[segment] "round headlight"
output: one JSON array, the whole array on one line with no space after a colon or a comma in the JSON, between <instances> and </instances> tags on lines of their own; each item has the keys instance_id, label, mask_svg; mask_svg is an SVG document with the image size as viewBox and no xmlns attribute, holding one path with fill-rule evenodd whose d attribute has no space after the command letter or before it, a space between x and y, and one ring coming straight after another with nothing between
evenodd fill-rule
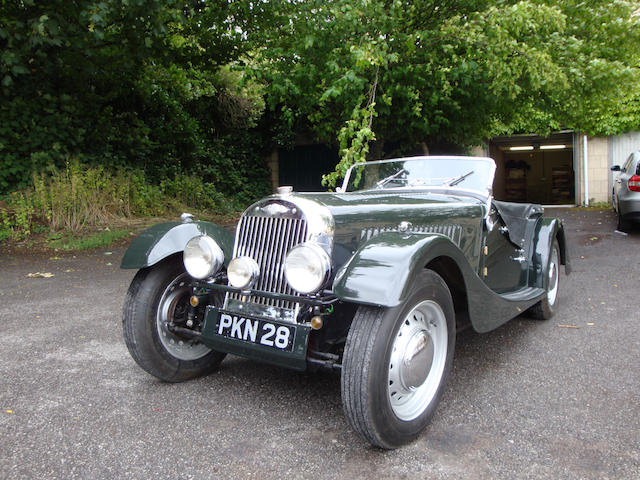
<instances>
[{"instance_id":1,"label":"round headlight","mask_svg":"<svg viewBox=\"0 0 640 480\"><path fill-rule=\"evenodd\" d=\"M259 267L256 261L250 257L242 256L231 260L227 269L227 274L229 282L234 287L243 289L252 286L259 276Z\"/></svg>"},{"instance_id":2,"label":"round headlight","mask_svg":"<svg viewBox=\"0 0 640 480\"><path fill-rule=\"evenodd\" d=\"M329 275L330 269L330 260L328 255L320 246L310 243L303 243L293 248L288 254L285 261L284 271L287 281L292 288L299 292L304 294L313 293L317 291L322 287Z\"/></svg>"},{"instance_id":3,"label":"round headlight","mask_svg":"<svg viewBox=\"0 0 640 480\"><path fill-rule=\"evenodd\" d=\"M221 248L212 238L205 235L201 235L193 238L187 242L183 255L183 259L184 265L187 271L193 278L200 279L204 279L210 277L218 271L224 262L224 254Z\"/></svg>"}]
</instances>

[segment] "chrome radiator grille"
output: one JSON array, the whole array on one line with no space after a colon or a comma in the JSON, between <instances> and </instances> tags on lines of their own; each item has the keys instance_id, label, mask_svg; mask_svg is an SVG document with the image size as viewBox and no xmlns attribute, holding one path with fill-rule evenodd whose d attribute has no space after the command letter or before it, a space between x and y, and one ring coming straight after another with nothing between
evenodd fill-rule
<instances>
[{"instance_id":1,"label":"chrome radiator grille","mask_svg":"<svg viewBox=\"0 0 640 480\"><path fill-rule=\"evenodd\" d=\"M260 276L253 290L290 295L300 295L287 284L284 274L284 263L287 253L296 245L308 240L307 224L305 219L280 217L243 216L237 229L233 258L240 256L247 256L253 258L258 264L260 268ZM253 295L246 299L237 293L227 293L227 304L229 300L241 300L270 307L290 309L295 309L297 303Z\"/></svg>"}]
</instances>

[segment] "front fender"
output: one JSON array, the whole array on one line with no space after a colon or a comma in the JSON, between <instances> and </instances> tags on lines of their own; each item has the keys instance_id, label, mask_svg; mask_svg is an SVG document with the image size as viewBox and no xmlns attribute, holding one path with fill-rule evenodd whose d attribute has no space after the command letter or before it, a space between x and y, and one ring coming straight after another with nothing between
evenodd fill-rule
<instances>
[{"instance_id":1,"label":"front fender","mask_svg":"<svg viewBox=\"0 0 640 480\"><path fill-rule=\"evenodd\" d=\"M234 235L222 227L209 222L196 221L187 223L175 222L168 222L152 226L138 235L133 241L125 253L120 266L124 269L138 269L151 266L171 255L183 251L188 241L193 237L205 234L213 238L223 250L226 266L231 258L234 241Z\"/></svg>"},{"instance_id":2,"label":"front fender","mask_svg":"<svg viewBox=\"0 0 640 480\"><path fill-rule=\"evenodd\" d=\"M463 253L448 237L438 234L412 234L402 235L392 232L384 232L374 237L359 250L336 275L333 286L333 291L340 300L387 307L393 307L400 304L406 299L410 288L419 272L431 263L436 269L443 268L449 270L440 274L460 278L462 282L458 284L459 302L456 307L456 312L467 312L470 322L476 331L483 333L494 329L521 313L541 299L545 293L542 288L528 286L507 294L498 294L489 289L467 260Z\"/></svg>"},{"instance_id":3,"label":"front fender","mask_svg":"<svg viewBox=\"0 0 640 480\"><path fill-rule=\"evenodd\" d=\"M442 256L450 257L460 266L466 266L466 270L470 271L471 267L461 251L449 238L441 234L399 234L395 232L384 232L374 237L364 244L348 262L337 272L333 285L333 292L340 300L390 307L398 305L405 299L413 277L432 259Z\"/></svg>"}]
</instances>

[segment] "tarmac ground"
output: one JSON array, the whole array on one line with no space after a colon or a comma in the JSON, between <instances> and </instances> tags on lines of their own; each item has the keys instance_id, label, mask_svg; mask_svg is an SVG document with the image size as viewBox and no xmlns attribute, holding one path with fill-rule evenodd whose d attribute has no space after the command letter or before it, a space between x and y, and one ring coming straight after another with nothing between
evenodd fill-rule
<instances>
[{"instance_id":1,"label":"tarmac ground","mask_svg":"<svg viewBox=\"0 0 640 480\"><path fill-rule=\"evenodd\" d=\"M299 373L228 355L217 373L181 384L165 384L146 374L132 361L122 339L121 314L123 299L134 272L118 268L124 249L96 250L87 253L34 255L0 253L0 478L14 479L131 478L148 479L288 478L509 479L640 479L640 339L639 326L640 228L626 235L615 231L615 215L607 210L548 209L546 215L564 218L573 268L571 276L562 275L557 316L546 322L519 317L487 335L465 330L457 339L453 373L433 422L416 442L394 451L382 451L365 444L349 427L342 413L339 373ZM28 273L53 273L51 278L30 278Z\"/></svg>"}]
</instances>

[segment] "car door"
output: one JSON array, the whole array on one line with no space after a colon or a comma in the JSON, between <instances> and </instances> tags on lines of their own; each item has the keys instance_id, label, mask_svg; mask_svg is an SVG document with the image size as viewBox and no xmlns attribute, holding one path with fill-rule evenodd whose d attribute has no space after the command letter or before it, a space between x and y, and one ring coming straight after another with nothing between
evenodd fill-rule
<instances>
[{"instance_id":1,"label":"car door","mask_svg":"<svg viewBox=\"0 0 640 480\"><path fill-rule=\"evenodd\" d=\"M507 227L495 207L492 206L486 222L483 250L483 265L481 275L488 287L497 293L504 293L516 290L524 286L526 279L527 263L524 250L520 248L509 240Z\"/></svg>"}]
</instances>

